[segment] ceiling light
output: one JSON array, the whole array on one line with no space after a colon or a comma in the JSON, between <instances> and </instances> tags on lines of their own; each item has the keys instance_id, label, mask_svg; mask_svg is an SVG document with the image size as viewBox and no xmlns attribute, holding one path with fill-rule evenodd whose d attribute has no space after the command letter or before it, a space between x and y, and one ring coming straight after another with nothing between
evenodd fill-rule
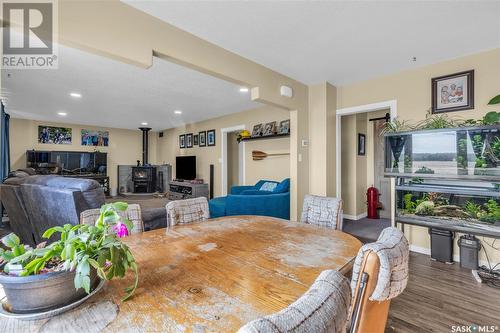
<instances>
[{"instance_id":1,"label":"ceiling light","mask_svg":"<svg viewBox=\"0 0 500 333\"><path fill-rule=\"evenodd\" d=\"M181 110L175 110L174 113L175 114L179 115L183 113L182 112Z\"/></svg>"},{"instance_id":2,"label":"ceiling light","mask_svg":"<svg viewBox=\"0 0 500 333\"><path fill-rule=\"evenodd\" d=\"M72 97L76 98L80 98L83 96L79 93L75 92L71 92L70 95Z\"/></svg>"},{"instance_id":3,"label":"ceiling light","mask_svg":"<svg viewBox=\"0 0 500 333\"><path fill-rule=\"evenodd\" d=\"M142 127L143 126L147 126L149 124L146 122L141 122Z\"/></svg>"},{"instance_id":4,"label":"ceiling light","mask_svg":"<svg viewBox=\"0 0 500 333\"><path fill-rule=\"evenodd\" d=\"M242 87L238 90L241 92L247 92L250 90L246 87Z\"/></svg>"},{"instance_id":5,"label":"ceiling light","mask_svg":"<svg viewBox=\"0 0 500 333\"><path fill-rule=\"evenodd\" d=\"M60 116L67 116L67 113L65 112L58 112L57 114Z\"/></svg>"}]
</instances>

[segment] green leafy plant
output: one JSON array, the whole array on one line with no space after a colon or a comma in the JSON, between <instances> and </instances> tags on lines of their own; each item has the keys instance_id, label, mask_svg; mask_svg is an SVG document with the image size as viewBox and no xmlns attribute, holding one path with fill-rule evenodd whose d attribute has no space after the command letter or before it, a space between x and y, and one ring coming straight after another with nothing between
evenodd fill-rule
<instances>
[{"instance_id":1,"label":"green leafy plant","mask_svg":"<svg viewBox=\"0 0 500 333\"><path fill-rule=\"evenodd\" d=\"M492 112L489 112L483 117L482 122L485 125L492 125L499 124L500 122L500 112L490 111Z\"/></svg>"},{"instance_id":2,"label":"green leafy plant","mask_svg":"<svg viewBox=\"0 0 500 333\"><path fill-rule=\"evenodd\" d=\"M411 193L406 193L403 198L404 202L404 206L407 213L411 214L415 212L416 204L412 199L413 197Z\"/></svg>"},{"instance_id":3,"label":"green leafy plant","mask_svg":"<svg viewBox=\"0 0 500 333\"><path fill-rule=\"evenodd\" d=\"M473 203L474 202L468 201L467 201L464 207L465 211L474 218L477 218L480 213L482 212L482 208L481 205Z\"/></svg>"},{"instance_id":4,"label":"green leafy plant","mask_svg":"<svg viewBox=\"0 0 500 333\"><path fill-rule=\"evenodd\" d=\"M491 105L500 104L500 94L494 97L489 101L488 105Z\"/></svg>"},{"instance_id":5,"label":"green leafy plant","mask_svg":"<svg viewBox=\"0 0 500 333\"><path fill-rule=\"evenodd\" d=\"M450 117L446 114L432 114L428 112L425 120L417 124L417 128L422 130L427 129L436 129L453 128L459 126L459 121L454 119Z\"/></svg>"},{"instance_id":6,"label":"green leafy plant","mask_svg":"<svg viewBox=\"0 0 500 333\"><path fill-rule=\"evenodd\" d=\"M392 121L384 123L381 130L381 135L383 135L389 133L393 133L407 131L413 130L415 128L408 121L404 120L400 120L396 118L392 120Z\"/></svg>"},{"instance_id":7,"label":"green leafy plant","mask_svg":"<svg viewBox=\"0 0 500 333\"><path fill-rule=\"evenodd\" d=\"M475 167L478 168L483 168L487 167L487 163L485 159L483 158L476 158L475 163Z\"/></svg>"},{"instance_id":8,"label":"green leafy plant","mask_svg":"<svg viewBox=\"0 0 500 333\"><path fill-rule=\"evenodd\" d=\"M500 206L496 200L490 199L484 205L485 209L486 207L486 212L482 214L480 214L479 219L480 220L484 222L494 223L496 222L500 222Z\"/></svg>"},{"instance_id":9,"label":"green leafy plant","mask_svg":"<svg viewBox=\"0 0 500 333\"><path fill-rule=\"evenodd\" d=\"M91 268L93 268L101 279L111 280L116 277L123 278L130 269L136 275L133 285L125 289L126 293L125 300L132 295L138 285L138 268L133 255L127 245L119 239L132 229L132 223L126 219L121 218L119 212L127 210L128 204L120 202L112 203L101 207L100 216L94 225L71 225L57 226L47 229L42 236L47 239L55 234L59 234L59 240L48 245L33 249L19 243L19 238L14 234L9 234L2 239L2 243L11 250L0 250L0 255L5 265L3 272L9 274L13 266L20 270L18 275L25 276L63 270L75 271L74 285L76 289L82 288L90 294L91 282Z\"/></svg>"}]
</instances>

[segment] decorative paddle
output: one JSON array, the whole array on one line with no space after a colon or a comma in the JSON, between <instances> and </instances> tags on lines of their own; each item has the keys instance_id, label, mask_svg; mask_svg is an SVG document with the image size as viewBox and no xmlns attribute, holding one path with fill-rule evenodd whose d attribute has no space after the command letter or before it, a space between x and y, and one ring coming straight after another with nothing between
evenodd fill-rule
<instances>
[{"instance_id":1,"label":"decorative paddle","mask_svg":"<svg viewBox=\"0 0 500 333\"><path fill-rule=\"evenodd\" d=\"M270 156L277 156L290 155L290 153L274 153L270 154L260 151L254 151L256 150L252 151L252 156L254 161L261 160L262 160Z\"/></svg>"}]
</instances>

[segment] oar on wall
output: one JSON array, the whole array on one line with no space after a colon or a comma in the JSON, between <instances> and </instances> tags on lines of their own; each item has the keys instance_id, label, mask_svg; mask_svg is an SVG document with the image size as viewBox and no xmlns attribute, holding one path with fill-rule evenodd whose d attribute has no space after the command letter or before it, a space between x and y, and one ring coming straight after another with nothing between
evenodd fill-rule
<instances>
[{"instance_id":1,"label":"oar on wall","mask_svg":"<svg viewBox=\"0 0 500 333\"><path fill-rule=\"evenodd\" d=\"M279 156L290 155L290 153L274 153L270 154L260 151L254 151L256 150L252 151L252 156L254 161L263 160L268 157L271 156Z\"/></svg>"}]
</instances>

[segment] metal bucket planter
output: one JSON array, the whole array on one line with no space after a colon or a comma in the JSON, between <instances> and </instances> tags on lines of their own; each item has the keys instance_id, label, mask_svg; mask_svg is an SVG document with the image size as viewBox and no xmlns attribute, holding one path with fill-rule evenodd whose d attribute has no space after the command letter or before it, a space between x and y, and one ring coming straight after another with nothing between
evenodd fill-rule
<instances>
[{"instance_id":1,"label":"metal bucket planter","mask_svg":"<svg viewBox=\"0 0 500 333\"><path fill-rule=\"evenodd\" d=\"M62 271L23 277L0 275L0 283L3 287L6 294L10 312L17 313L30 313L47 311L64 306L84 297L87 293L82 289L75 290L74 283L75 271ZM100 281L94 269L91 273L91 290L95 288Z\"/></svg>"}]
</instances>

